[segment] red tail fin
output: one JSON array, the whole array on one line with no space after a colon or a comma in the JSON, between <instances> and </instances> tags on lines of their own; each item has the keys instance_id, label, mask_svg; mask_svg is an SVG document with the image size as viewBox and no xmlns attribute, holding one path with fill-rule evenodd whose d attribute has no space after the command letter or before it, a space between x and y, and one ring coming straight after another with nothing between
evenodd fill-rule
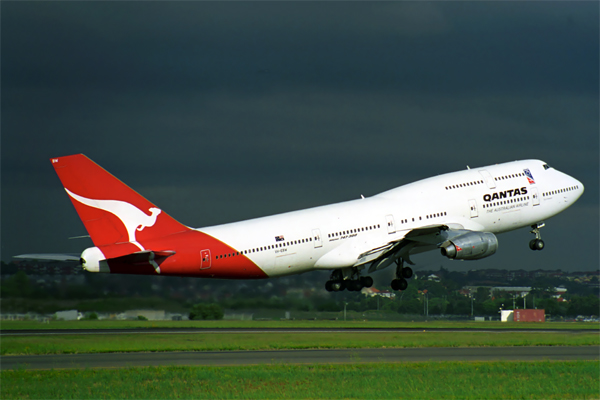
<instances>
[{"instance_id":1,"label":"red tail fin","mask_svg":"<svg viewBox=\"0 0 600 400\"><path fill-rule=\"evenodd\" d=\"M172 218L125 184L88 158L82 154L68 156L51 159L53 166L95 245L99 247L112 244L131 242L142 251L144 242L162 237L189 229Z\"/></svg>"}]
</instances>

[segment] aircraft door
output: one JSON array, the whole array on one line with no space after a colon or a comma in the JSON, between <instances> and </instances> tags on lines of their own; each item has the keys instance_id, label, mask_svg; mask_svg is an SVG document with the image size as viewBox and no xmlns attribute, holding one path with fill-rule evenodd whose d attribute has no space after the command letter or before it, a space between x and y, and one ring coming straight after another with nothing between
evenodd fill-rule
<instances>
[{"instance_id":1,"label":"aircraft door","mask_svg":"<svg viewBox=\"0 0 600 400\"><path fill-rule=\"evenodd\" d=\"M479 173L481 174L485 181L489 189L493 189L496 187L494 178L491 175L487 170L480 170Z\"/></svg>"},{"instance_id":2,"label":"aircraft door","mask_svg":"<svg viewBox=\"0 0 600 400\"><path fill-rule=\"evenodd\" d=\"M476 201L474 199L470 199L472 200L469 200L470 213L470 217L473 218L478 217L478 213Z\"/></svg>"},{"instance_id":3,"label":"aircraft door","mask_svg":"<svg viewBox=\"0 0 600 400\"><path fill-rule=\"evenodd\" d=\"M201 270L205 269L209 269L211 266L211 254L209 249L204 249L206 250L201 250L200 254L201 256L201 264L200 268Z\"/></svg>"},{"instance_id":4,"label":"aircraft door","mask_svg":"<svg viewBox=\"0 0 600 400\"><path fill-rule=\"evenodd\" d=\"M392 234L396 232L395 225L395 223L393 215L386 215L386 221L388 232L388 234Z\"/></svg>"},{"instance_id":5,"label":"aircraft door","mask_svg":"<svg viewBox=\"0 0 600 400\"><path fill-rule=\"evenodd\" d=\"M537 188L534 187L530 189L532 193L532 202L533 206L537 206L540 205L540 201L538 192Z\"/></svg>"},{"instance_id":6,"label":"aircraft door","mask_svg":"<svg viewBox=\"0 0 600 400\"><path fill-rule=\"evenodd\" d=\"M312 230L312 234L315 248L319 248L322 247L322 241L320 231L321 230L317 228Z\"/></svg>"}]
</instances>

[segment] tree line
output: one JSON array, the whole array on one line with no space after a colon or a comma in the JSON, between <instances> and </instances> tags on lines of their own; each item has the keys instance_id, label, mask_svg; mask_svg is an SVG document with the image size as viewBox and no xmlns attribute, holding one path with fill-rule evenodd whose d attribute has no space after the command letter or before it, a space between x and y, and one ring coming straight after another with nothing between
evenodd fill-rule
<instances>
[{"instance_id":1,"label":"tree line","mask_svg":"<svg viewBox=\"0 0 600 400\"><path fill-rule=\"evenodd\" d=\"M325 292L321 287L325 275L321 273L305 274L298 277L255 281L226 281L165 277L94 274L86 273L79 279L79 283L70 282L63 276L58 276L52 281L39 282L20 271L10 275L2 275L1 292L4 312L53 312L65 308L65 301L72 301L80 311L119 312L134 308L158 308L176 312L189 312L195 304L218 304L219 308L234 310L269 309L296 311L341 311L345 308L352 311L382 310L402 314L480 316L498 316L501 309L524 308L545 309L550 316L567 317L598 315L600 307L598 296L590 286L551 278L542 278L510 283L519 286L531 286L532 290L525 298L517 297L502 292L490 293L489 288L480 287L468 297L461 293L466 275L442 270L440 283L423 279L413 279L405 291L395 293L395 298L369 297L357 292ZM568 289L564 297L566 301L558 301L555 297L554 286L564 285Z\"/></svg>"}]
</instances>

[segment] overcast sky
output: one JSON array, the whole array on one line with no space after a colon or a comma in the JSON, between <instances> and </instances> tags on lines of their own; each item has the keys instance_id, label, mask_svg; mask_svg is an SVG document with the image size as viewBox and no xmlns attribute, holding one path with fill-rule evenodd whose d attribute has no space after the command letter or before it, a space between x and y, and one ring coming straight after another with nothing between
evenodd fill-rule
<instances>
[{"instance_id":1,"label":"overcast sky","mask_svg":"<svg viewBox=\"0 0 600 400\"><path fill-rule=\"evenodd\" d=\"M583 182L587 191L573 207L548 222L542 232L547 248L542 252L531 252L527 245L532 236L526 229L499 235L500 247L496 256L473 262L448 261L437 252L413 257L423 268L460 270L482 268L592 270L599 268L599 2L18 2L1 2L2 143L1 152L1 257L4 262L21 253L80 252L92 241L66 239L86 233L48 158L82 152L183 223L197 228L368 196L427 176L518 159L538 158Z\"/></svg>"}]
</instances>

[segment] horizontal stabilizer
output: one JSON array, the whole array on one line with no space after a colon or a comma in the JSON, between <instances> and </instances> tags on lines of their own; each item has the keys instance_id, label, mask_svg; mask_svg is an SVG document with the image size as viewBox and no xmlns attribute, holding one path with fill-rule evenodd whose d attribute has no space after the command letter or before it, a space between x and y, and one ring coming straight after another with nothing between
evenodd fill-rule
<instances>
[{"instance_id":1,"label":"horizontal stabilizer","mask_svg":"<svg viewBox=\"0 0 600 400\"><path fill-rule=\"evenodd\" d=\"M30 260L49 261L64 261L62 262L71 261L80 261L80 256L71 254L23 254L21 255L13 256L13 258L18 259Z\"/></svg>"},{"instance_id":2,"label":"horizontal stabilizer","mask_svg":"<svg viewBox=\"0 0 600 400\"><path fill-rule=\"evenodd\" d=\"M157 251L146 250L111 258L99 260L100 259L87 260L83 262L83 267L90 272L130 273L141 274L160 274L160 264L167 258L175 254L175 251L167 250Z\"/></svg>"},{"instance_id":3,"label":"horizontal stabilizer","mask_svg":"<svg viewBox=\"0 0 600 400\"><path fill-rule=\"evenodd\" d=\"M121 263L134 265L141 264L147 264L153 261L157 260L162 261L162 260L175 254L175 251L151 251L147 250L133 253L118 257L106 260L110 263L112 261Z\"/></svg>"}]
</instances>

